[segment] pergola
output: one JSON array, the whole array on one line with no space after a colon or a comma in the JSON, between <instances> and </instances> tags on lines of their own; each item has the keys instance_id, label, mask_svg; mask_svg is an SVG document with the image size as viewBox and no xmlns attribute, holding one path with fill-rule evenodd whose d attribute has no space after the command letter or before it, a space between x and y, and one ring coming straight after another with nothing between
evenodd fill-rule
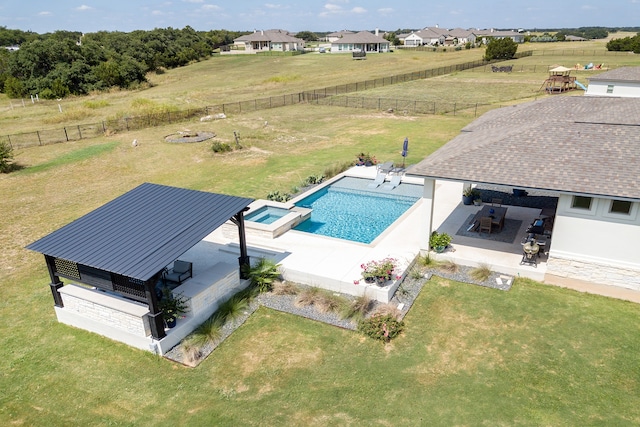
<instances>
[{"instance_id":1,"label":"pergola","mask_svg":"<svg viewBox=\"0 0 640 427\"><path fill-rule=\"evenodd\" d=\"M244 278L242 267L250 263L247 253L243 214L253 199L185 189L148 183L144 183L119 197L27 246L27 248L44 254L51 281L50 286L56 307L63 307L63 300L58 290L63 286L62 277L104 290L113 292L130 299L148 304L151 335L158 340L165 336L162 317L158 304L155 287L167 266L213 231L229 220L238 225L240 248L240 277Z\"/></svg>"}]
</instances>

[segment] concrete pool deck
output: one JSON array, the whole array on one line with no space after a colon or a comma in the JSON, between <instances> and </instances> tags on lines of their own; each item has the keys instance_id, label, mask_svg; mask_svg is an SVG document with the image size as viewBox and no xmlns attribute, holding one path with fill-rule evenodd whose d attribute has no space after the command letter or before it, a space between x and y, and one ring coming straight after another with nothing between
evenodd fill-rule
<instances>
[{"instance_id":1,"label":"concrete pool deck","mask_svg":"<svg viewBox=\"0 0 640 427\"><path fill-rule=\"evenodd\" d=\"M247 235L249 255L253 258L264 256L271 258L280 264L283 277L288 280L351 295L366 294L377 300L385 302L390 300L399 284L395 282L383 287L366 283L362 280L360 264L393 256L399 262L398 274L405 277L420 251L420 236L426 228L424 223L426 203L421 199L369 245L291 230L275 238ZM541 258L537 266L520 265L522 254L520 238L529 222L540 214L540 210L510 206L506 217L523 220L514 243L504 243L476 238L456 236L456 231L469 214L481 209L476 206L464 206L461 202L462 183L437 181L435 195L434 228L441 232L446 232L453 236L452 249L436 256L441 259L450 259L461 265L475 266L482 262L490 265L493 271L543 281L546 268L545 257ZM218 229L203 240L219 249L216 255L211 254L206 258L236 263L239 254L237 238ZM352 167L343 175L374 180L377 171L375 167ZM422 179L404 176L402 182L422 185ZM394 190L400 190L401 186L393 190L374 189L392 194ZM325 184L325 186L340 178L336 177ZM200 258L194 253L184 256ZM199 244L190 251L197 252ZM308 193L292 201L300 199Z\"/></svg>"}]
</instances>

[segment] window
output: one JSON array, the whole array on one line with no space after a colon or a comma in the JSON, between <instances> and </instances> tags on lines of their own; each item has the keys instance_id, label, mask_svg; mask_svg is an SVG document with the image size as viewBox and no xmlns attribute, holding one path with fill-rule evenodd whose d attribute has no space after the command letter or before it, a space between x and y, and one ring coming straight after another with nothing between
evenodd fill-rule
<instances>
[{"instance_id":1,"label":"window","mask_svg":"<svg viewBox=\"0 0 640 427\"><path fill-rule=\"evenodd\" d=\"M573 196L573 199L571 207L575 209L580 209L589 210L591 209L592 199L591 197L579 196Z\"/></svg>"},{"instance_id":2,"label":"window","mask_svg":"<svg viewBox=\"0 0 640 427\"><path fill-rule=\"evenodd\" d=\"M616 200L612 200L609 212L612 213L622 214L629 215L631 211L632 202L628 201Z\"/></svg>"},{"instance_id":3,"label":"window","mask_svg":"<svg viewBox=\"0 0 640 427\"><path fill-rule=\"evenodd\" d=\"M607 86L607 92L605 92L609 94L613 93L614 89L614 85L612 84L611 84Z\"/></svg>"}]
</instances>

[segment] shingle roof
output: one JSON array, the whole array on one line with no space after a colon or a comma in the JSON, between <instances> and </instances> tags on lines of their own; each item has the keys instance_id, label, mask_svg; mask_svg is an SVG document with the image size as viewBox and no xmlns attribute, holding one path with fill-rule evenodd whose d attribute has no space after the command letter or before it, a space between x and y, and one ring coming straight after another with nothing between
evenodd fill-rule
<instances>
[{"instance_id":1,"label":"shingle roof","mask_svg":"<svg viewBox=\"0 0 640 427\"><path fill-rule=\"evenodd\" d=\"M609 71L604 72L594 76L588 78L589 81L621 81L636 82L640 82L640 67L622 67Z\"/></svg>"},{"instance_id":2,"label":"shingle roof","mask_svg":"<svg viewBox=\"0 0 640 427\"><path fill-rule=\"evenodd\" d=\"M564 192L634 199L640 200L640 98L581 97L560 96L490 111L463 129L462 133L418 164L407 170L410 174L435 178L503 185L524 188L535 188Z\"/></svg>"},{"instance_id":3,"label":"shingle roof","mask_svg":"<svg viewBox=\"0 0 640 427\"><path fill-rule=\"evenodd\" d=\"M27 248L44 254L145 281L151 278L178 257L251 203L251 199L145 183L31 244Z\"/></svg>"},{"instance_id":4,"label":"shingle roof","mask_svg":"<svg viewBox=\"0 0 640 427\"><path fill-rule=\"evenodd\" d=\"M389 43L388 41L381 37L373 34L367 31L363 31L353 34L346 34L340 39L334 43L340 44L369 43Z\"/></svg>"}]
</instances>

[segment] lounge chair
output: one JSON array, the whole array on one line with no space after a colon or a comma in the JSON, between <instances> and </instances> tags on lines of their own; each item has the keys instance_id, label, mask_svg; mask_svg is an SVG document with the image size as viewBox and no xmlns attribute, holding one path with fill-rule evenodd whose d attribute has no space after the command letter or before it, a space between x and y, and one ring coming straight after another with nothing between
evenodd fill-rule
<instances>
[{"instance_id":1,"label":"lounge chair","mask_svg":"<svg viewBox=\"0 0 640 427\"><path fill-rule=\"evenodd\" d=\"M386 174L390 172L393 168L393 164L394 165L392 161L389 161L378 165L378 171Z\"/></svg>"},{"instance_id":2,"label":"lounge chair","mask_svg":"<svg viewBox=\"0 0 640 427\"><path fill-rule=\"evenodd\" d=\"M398 174L397 175L393 175L389 183L382 187L386 190L392 190L398 186L400 184L402 176Z\"/></svg>"},{"instance_id":3,"label":"lounge chair","mask_svg":"<svg viewBox=\"0 0 640 427\"><path fill-rule=\"evenodd\" d=\"M376 178L370 183L368 185L369 188L376 188L381 185L384 181L386 176L386 173L382 172L378 172Z\"/></svg>"}]
</instances>

